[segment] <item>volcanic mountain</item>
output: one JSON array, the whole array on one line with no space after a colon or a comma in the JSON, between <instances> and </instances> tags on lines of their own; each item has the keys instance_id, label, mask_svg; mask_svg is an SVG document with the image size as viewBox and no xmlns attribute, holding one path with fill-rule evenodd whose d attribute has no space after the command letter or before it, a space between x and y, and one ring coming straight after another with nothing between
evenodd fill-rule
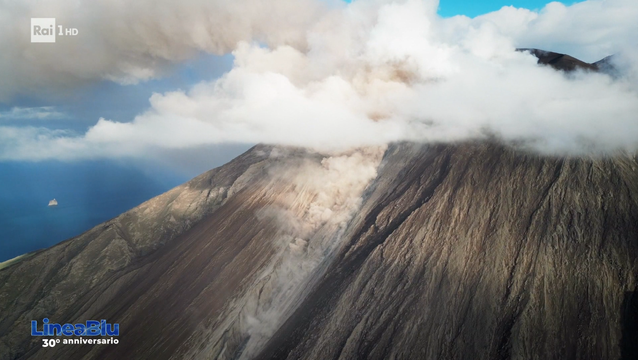
<instances>
[{"instance_id":1,"label":"volcanic mountain","mask_svg":"<svg viewBox=\"0 0 638 360\"><path fill-rule=\"evenodd\" d=\"M556 69L568 72L577 70L598 71L609 73L614 72L615 68L612 60L614 56L609 56L601 60L594 63L588 63L568 55L554 52L531 48L520 48L516 51L528 52L533 55L538 59L538 64L547 65L551 66Z\"/></svg>"},{"instance_id":2,"label":"volcanic mountain","mask_svg":"<svg viewBox=\"0 0 638 360\"><path fill-rule=\"evenodd\" d=\"M539 155L491 140L446 144L399 143L327 155L303 149L257 145L239 157L76 237L15 261L0 271L0 359L386 359L629 359L638 354L638 158L630 153L598 158ZM121 325L118 345L63 345L44 348L40 337L31 337L31 321L45 318L60 324L102 319Z\"/></svg>"}]
</instances>

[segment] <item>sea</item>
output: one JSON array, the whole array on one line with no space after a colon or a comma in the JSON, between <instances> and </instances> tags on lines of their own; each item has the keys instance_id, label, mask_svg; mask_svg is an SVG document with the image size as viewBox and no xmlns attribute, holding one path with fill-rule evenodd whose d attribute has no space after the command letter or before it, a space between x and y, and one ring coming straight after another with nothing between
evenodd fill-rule
<instances>
[{"instance_id":1,"label":"sea","mask_svg":"<svg viewBox=\"0 0 638 360\"><path fill-rule=\"evenodd\" d=\"M44 162L0 162L0 262L40 249L46 248L82 233L103 222L113 218L145 201L189 180L195 174L184 174L157 167L143 167L133 164L109 160L69 162L52 161ZM47 203L54 198L59 202L58 206L49 207Z\"/></svg>"}]
</instances>

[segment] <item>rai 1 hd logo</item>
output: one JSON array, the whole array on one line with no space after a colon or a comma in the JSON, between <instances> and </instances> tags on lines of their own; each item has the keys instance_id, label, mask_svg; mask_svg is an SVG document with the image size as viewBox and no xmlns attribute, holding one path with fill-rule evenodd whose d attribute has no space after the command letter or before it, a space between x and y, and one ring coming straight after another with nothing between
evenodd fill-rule
<instances>
[{"instance_id":1,"label":"rai 1 hd logo","mask_svg":"<svg viewBox=\"0 0 638 360\"><path fill-rule=\"evenodd\" d=\"M77 28L66 28L61 25L56 25L56 18L31 18L31 43L56 43L56 36L76 36L79 32Z\"/></svg>"}]
</instances>

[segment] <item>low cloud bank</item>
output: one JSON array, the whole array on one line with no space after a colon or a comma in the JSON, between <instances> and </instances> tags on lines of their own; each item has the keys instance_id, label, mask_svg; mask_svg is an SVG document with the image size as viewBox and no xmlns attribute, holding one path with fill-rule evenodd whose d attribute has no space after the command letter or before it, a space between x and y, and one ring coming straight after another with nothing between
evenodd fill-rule
<instances>
[{"instance_id":1,"label":"low cloud bank","mask_svg":"<svg viewBox=\"0 0 638 360\"><path fill-rule=\"evenodd\" d=\"M53 158L64 159L110 156L145 156L158 148L179 149L210 144L237 143L265 143L312 147L321 150L343 150L354 147L384 144L393 141L453 141L494 136L548 153L589 154L638 149L638 55L633 34L638 33L638 3L629 0L587 1L570 6L552 2L539 12L509 7L472 19L465 17L441 18L436 15L438 1L418 0L356 1L348 5L284 1L271 8L258 10L260 2L245 0L228 4L220 2L179 5L193 10L193 18L176 16L169 3L154 5L149 24L128 16L117 19L118 26L137 36L108 39L109 63L91 70L87 76L107 76L122 82L142 80L162 69L162 62L178 62L198 51L218 52L232 51L235 57L234 68L218 80L200 83L189 90L152 95L149 110L126 123L101 119L84 134L76 135L42 128L0 127L0 159L36 160ZM515 51L516 47L534 47L569 53L586 61L596 61L614 52L621 77L615 78L601 73L579 72L567 74L537 64L533 55ZM110 3L100 2L107 19L125 11ZM220 11L240 24L227 25L229 17L219 15ZM168 23L158 20L167 15ZM58 81L52 76L45 81Z\"/></svg>"}]
</instances>

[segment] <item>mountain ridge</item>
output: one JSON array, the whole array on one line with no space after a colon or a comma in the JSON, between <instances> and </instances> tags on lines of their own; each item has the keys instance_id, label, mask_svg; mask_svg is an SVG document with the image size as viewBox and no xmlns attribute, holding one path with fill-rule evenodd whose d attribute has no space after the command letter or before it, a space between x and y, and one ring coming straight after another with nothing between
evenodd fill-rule
<instances>
[{"instance_id":1,"label":"mountain ridge","mask_svg":"<svg viewBox=\"0 0 638 360\"><path fill-rule=\"evenodd\" d=\"M533 55L538 59L538 64L548 65L557 70L569 72L577 70L582 70L609 73L614 73L616 70L613 64L614 55L607 56L605 58L593 63L588 63L566 54L559 53L533 48L518 48L515 50L522 52L528 52Z\"/></svg>"}]
</instances>

